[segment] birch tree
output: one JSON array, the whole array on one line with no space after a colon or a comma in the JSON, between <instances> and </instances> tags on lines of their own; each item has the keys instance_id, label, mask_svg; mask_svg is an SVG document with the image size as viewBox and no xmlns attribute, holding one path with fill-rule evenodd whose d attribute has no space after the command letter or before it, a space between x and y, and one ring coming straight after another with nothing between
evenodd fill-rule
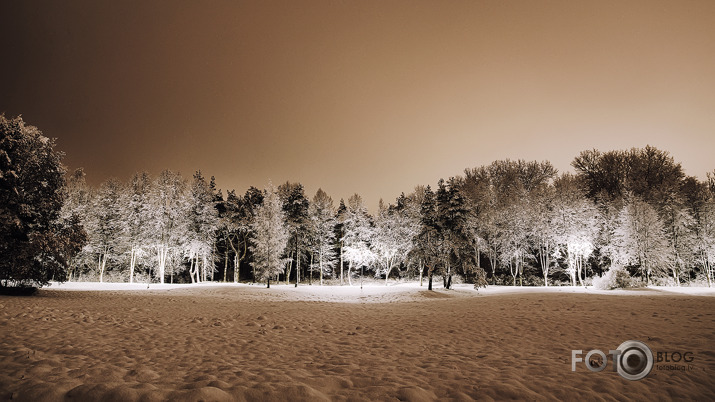
<instances>
[{"instance_id":1,"label":"birch tree","mask_svg":"<svg viewBox=\"0 0 715 402\"><path fill-rule=\"evenodd\" d=\"M612 238L611 259L616 265L633 266L638 267L644 281L649 284L653 273L659 273L665 271L669 262L670 251L662 222L654 208L636 196L629 196L626 204L619 214L617 224Z\"/></svg>"},{"instance_id":2,"label":"birch tree","mask_svg":"<svg viewBox=\"0 0 715 402\"><path fill-rule=\"evenodd\" d=\"M536 249L536 256L539 262L541 268L544 281L544 286L548 286L549 282L548 278L552 262L552 257L558 245L557 238L555 234L554 221L556 218L554 207L554 186L548 186L541 191L532 193L530 203L532 217L529 236Z\"/></svg>"},{"instance_id":3,"label":"birch tree","mask_svg":"<svg viewBox=\"0 0 715 402\"><path fill-rule=\"evenodd\" d=\"M223 211L220 215L220 223L225 249L224 272L223 281L226 282L228 273L229 263L229 253L233 252L233 282L238 284L241 262L247 257L249 238L249 225L252 214L247 205L242 197L237 196L234 190L230 190L227 194L226 199L223 203Z\"/></svg>"},{"instance_id":4,"label":"birch tree","mask_svg":"<svg viewBox=\"0 0 715 402\"><path fill-rule=\"evenodd\" d=\"M663 208L662 213L664 217L663 221L665 233L668 243L671 255L667 264L674 282L676 286L680 286L681 278L687 270L687 267L694 264L696 237L695 239L695 220L680 200L671 198Z\"/></svg>"},{"instance_id":5,"label":"birch tree","mask_svg":"<svg viewBox=\"0 0 715 402\"><path fill-rule=\"evenodd\" d=\"M362 269L365 266L371 264L374 259L374 254L369 245L373 239L374 231L371 220L366 208L363 203L362 199L357 193L349 198L343 223L344 227L344 236L342 240L345 258L348 262L348 279L351 286L352 284L352 271L353 267Z\"/></svg>"},{"instance_id":6,"label":"birch tree","mask_svg":"<svg viewBox=\"0 0 715 402\"><path fill-rule=\"evenodd\" d=\"M599 214L595 205L586 198L575 177L567 173L561 176L555 183L555 198L553 207L554 213L553 227L555 235L556 247L555 254L567 260L567 272L571 279L572 285L576 286L576 279L583 287L586 274L585 269L585 264L595 249L599 227Z\"/></svg>"},{"instance_id":7,"label":"birch tree","mask_svg":"<svg viewBox=\"0 0 715 402\"><path fill-rule=\"evenodd\" d=\"M372 245L372 249L378 264L376 275L385 275L385 284L387 285L391 271L405 261L413 246L413 239L418 230L418 223L412 220L404 206L385 206L381 199L377 217L375 220L375 230Z\"/></svg>"},{"instance_id":8,"label":"birch tree","mask_svg":"<svg viewBox=\"0 0 715 402\"><path fill-rule=\"evenodd\" d=\"M696 259L701 267L709 287L713 285L713 273L715 266L715 174L707 176L711 179L710 189L703 192L702 200L693 208L695 217L695 251Z\"/></svg>"},{"instance_id":9,"label":"birch tree","mask_svg":"<svg viewBox=\"0 0 715 402\"><path fill-rule=\"evenodd\" d=\"M151 218L151 212L150 199L152 188L152 182L148 172L141 172L133 175L127 187L123 198L122 219L123 226L122 231L124 241L129 252L129 282L133 283L137 266L148 254L150 245L149 242Z\"/></svg>"},{"instance_id":10,"label":"birch tree","mask_svg":"<svg viewBox=\"0 0 715 402\"><path fill-rule=\"evenodd\" d=\"M171 266L170 283L174 281L174 265L171 261L178 261L190 240L188 233L187 211L188 207L187 194L187 182L179 173L168 170L163 170L154 182L151 200L151 221L150 242L155 258L157 269L156 275L161 283L165 283L167 265Z\"/></svg>"},{"instance_id":11,"label":"birch tree","mask_svg":"<svg viewBox=\"0 0 715 402\"><path fill-rule=\"evenodd\" d=\"M218 229L218 213L215 203L213 177L210 183L206 181L201 172L197 171L193 177L190 192L187 198L188 203L187 230L188 241L185 250L190 262L190 269L189 273L193 282L201 282L213 277L214 267L214 258L213 254L216 230Z\"/></svg>"}]
</instances>

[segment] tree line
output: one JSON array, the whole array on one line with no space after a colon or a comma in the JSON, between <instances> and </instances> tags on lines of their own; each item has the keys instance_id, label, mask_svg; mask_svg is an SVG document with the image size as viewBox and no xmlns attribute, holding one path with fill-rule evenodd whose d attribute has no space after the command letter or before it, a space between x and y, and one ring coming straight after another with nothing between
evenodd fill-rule
<instances>
[{"instance_id":1,"label":"tree line","mask_svg":"<svg viewBox=\"0 0 715 402\"><path fill-rule=\"evenodd\" d=\"M439 278L447 289L456 280L477 284L586 285L613 267L623 268L643 283L674 284L696 281L712 285L715 254L715 170L703 182L686 174L667 152L650 146L629 150L581 152L572 162L576 174L558 172L548 161L500 160L428 186L419 186L388 204L381 200L377 212L372 216L358 194L336 202L320 188L311 198L300 183L289 182L261 189L251 186L244 194L216 189L215 180L197 172L189 179L167 169L154 177L145 172L136 173L126 183L110 178L97 187L88 186L82 168L64 176L62 167L46 171L56 183L53 194L27 194L26 204L53 202L54 213L47 218L46 226L53 228L52 244L44 240L45 259L65 268L51 271L54 279L145 282L249 281L298 283L351 283L366 276L386 281L404 278L426 280L431 290L433 278ZM41 137L39 130L3 116L3 138L25 131ZM15 198L17 188L3 184L4 198ZM12 163L2 166L3 182L12 176ZM12 267L3 267L1 280L11 278Z\"/></svg>"},{"instance_id":2,"label":"tree line","mask_svg":"<svg viewBox=\"0 0 715 402\"><path fill-rule=\"evenodd\" d=\"M189 181L176 172L164 171L153 179L146 173L137 173L125 184L111 178L95 189L86 185L82 169L69 176L64 191L63 216L78 218L87 234L87 243L70 264L70 278L100 278L109 272L115 280L202 281L284 281L294 283L330 280L350 284L362 274L384 279L399 278L441 278L445 287L450 287L453 279L484 283L547 285L556 283L585 284L614 265L625 268L648 284L655 280L675 284L693 280L712 281L712 263L715 256L715 177L711 172L708 183L686 176L668 153L648 146L624 151L584 151L572 161L577 174L560 173L548 162L499 160L485 166L465 170L463 175L439 181L435 187L419 186L388 204L381 202L374 217L357 194L336 203L321 188L310 198L300 183L269 184L265 189L250 188L241 196L232 190L225 195L198 171Z\"/></svg>"}]
</instances>

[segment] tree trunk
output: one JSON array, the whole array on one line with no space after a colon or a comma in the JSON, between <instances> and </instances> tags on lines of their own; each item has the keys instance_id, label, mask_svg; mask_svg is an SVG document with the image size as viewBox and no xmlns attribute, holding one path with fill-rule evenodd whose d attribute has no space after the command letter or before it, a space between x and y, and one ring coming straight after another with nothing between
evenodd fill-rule
<instances>
[{"instance_id":1,"label":"tree trunk","mask_svg":"<svg viewBox=\"0 0 715 402\"><path fill-rule=\"evenodd\" d=\"M442 273L443 287L443 288L447 289L447 274L448 273L444 272ZM448 264L445 260L445 266L446 268Z\"/></svg>"},{"instance_id":2,"label":"tree trunk","mask_svg":"<svg viewBox=\"0 0 715 402\"><path fill-rule=\"evenodd\" d=\"M225 251L224 265L223 282L226 283L227 281L227 274L228 264L228 260L229 252L227 247Z\"/></svg>"},{"instance_id":3,"label":"tree trunk","mask_svg":"<svg viewBox=\"0 0 715 402\"><path fill-rule=\"evenodd\" d=\"M207 259L205 255L202 255L201 264L202 269L201 270L201 282L206 282L208 278L207 271L208 273L208 266L207 268L208 263Z\"/></svg>"},{"instance_id":4,"label":"tree trunk","mask_svg":"<svg viewBox=\"0 0 715 402\"><path fill-rule=\"evenodd\" d=\"M163 245L158 249L159 267L159 271L160 283L164 283L165 270L168 251L168 247Z\"/></svg>"},{"instance_id":5,"label":"tree trunk","mask_svg":"<svg viewBox=\"0 0 715 402\"><path fill-rule=\"evenodd\" d=\"M202 266L201 273L201 282L206 282L208 277L207 276L207 261L206 256L202 254L202 259L201 268Z\"/></svg>"},{"instance_id":6,"label":"tree trunk","mask_svg":"<svg viewBox=\"0 0 715 402\"><path fill-rule=\"evenodd\" d=\"M243 253L239 252L241 243L240 239L240 235L236 236L237 243L235 247L232 242L228 241L235 254L234 261L234 283L238 283L240 274L240 264L246 254L247 250L247 243L243 242L244 246L243 249Z\"/></svg>"},{"instance_id":7,"label":"tree trunk","mask_svg":"<svg viewBox=\"0 0 715 402\"><path fill-rule=\"evenodd\" d=\"M543 244L539 249L540 264L541 264L543 276L544 276L544 286L548 288L548 277L549 267L550 263L548 255L549 254L548 247Z\"/></svg>"},{"instance_id":8,"label":"tree trunk","mask_svg":"<svg viewBox=\"0 0 715 402\"><path fill-rule=\"evenodd\" d=\"M433 276L432 272L429 272L428 275L428 290L433 290Z\"/></svg>"},{"instance_id":9,"label":"tree trunk","mask_svg":"<svg viewBox=\"0 0 715 402\"><path fill-rule=\"evenodd\" d=\"M390 263L388 261L387 265L385 281L385 286L388 286L388 280L391 269L392 268Z\"/></svg>"},{"instance_id":10,"label":"tree trunk","mask_svg":"<svg viewBox=\"0 0 715 402\"><path fill-rule=\"evenodd\" d=\"M215 281L215 274L214 276L215 268L215 264L217 248L215 239L214 239L212 248L210 256L210 267L208 271L209 279L211 282Z\"/></svg>"},{"instance_id":11,"label":"tree trunk","mask_svg":"<svg viewBox=\"0 0 715 402\"><path fill-rule=\"evenodd\" d=\"M447 272L446 289L450 289L451 288L452 276L451 269L451 265L448 261L447 266Z\"/></svg>"},{"instance_id":12,"label":"tree trunk","mask_svg":"<svg viewBox=\"0 0 715 402\"><path fill-rule=\"evenodd\" d=\"M349 285L352 286L351 276L352 262L353 261L349 261L348 272L348 277Z\"/></svg>"},{"instance_id":13,"label":"tree trunk","mask_svg":"<svg viewBox=\"0 0 715 402\"><path fill-rule=\"evenodd\" d=\"M100 272L100 283L104 282L103 281L103 277L105 265L106 257L106 253L100 255L98 261Z\"/></svg>"},{"instance_id":14,"label":"tree trunk","mask_svg":"<svg viewBox=\"0 0 715 402\"><path fill-rule=\"evenodd\" d=\"M678 274L677 265L673 272L674 276L674 279L676 283L676 286L680 287L679 275Z\"/></svg>"},{"instance_id":15,"label":"tree trunk","mask_svg":"<svg viewBox=\"0 0 715 402\"><path fill-rule=\"evenodd\" d=\"M195 283L194 272L195 258L192 256L190 259L190 268L189 272L192 284Z\"/></svg>"},{"instance_id":16,"label":"tree trunk","mask_svg":"<svg viewBox=\"0 0 715 402\"><path fill-rule=\"evenodd\" d=\"M289 277L292 270L293 260L293 254L291 251L289 254L289 261L286 268L286 271L285 282L287 286L289 283Z\"/></svg>"},{"instance_id":17,"label":"tree trunk","mask_svg":"<svg viewBox=\"0 0 715 402\"><path fill-rule=\"evenodd\" d=\"M361 269L360 284L360 288L362 291L363 287L363 281L364 267L365 266L361 265Z\"/></svg>"},{"instance_id":18,"label":"tree trunk","mask_svg":"<svg viewBox=\"0 0 715 402\"><path fill-rule=\"evenodd\" d=\"M320 284L322 287L323 283L323 274L322 255L322 246L319 250L319 261L320 279Z\"/></svg>"},{"instance_id":19,"label":"tree trunk","mask_svg":"<svg viewBox=\"0 0 715 402\"><path fill-rule=\"evenodd\" d=\"M239 267L238 254L234 255L234 272L233 281L234 283L238 283L239 279Z\"/></svg>"},{"instance_id":20,"label":"tree trunk","mask_svg":"<svg viewBox=\"0 0 715 402\"><path fill-rule=\"evenodd\" d=\"M494 285L496 284L496 280L495 276L497 265L496 267L497 262L496 257L496 251L490 248L489 253L490 265L492 273L492 284Z\"/></svg>"},{"instance_id":21,"label":"tree trunk","mask_svg":"<svg viewBox=\"0 0 715 402\"><path fill-rule=\"evenodd\" d=\"M132 247L131 253L130 266L130 279L129 283L133 283L134 272L135 268L136 256L136 248Z\"/></svg>"},{"instance_id":22,"label":"tree trunk","mask_svg":"<svg viewBox=\"0 0 715 402\"><path fill-rule=\"evenodd\" d=\"M314 258L314 254L311 250L310 256L311 254L310 265L309 271L310 271L309 285L312 285L313 269Z\"/></svg>"},{"instance_id":23,"label":"tree trunk","mask_svg":"<svg viewBox=\"0 0 715 402\"><path fill-rule=\"evenodd\" d=\"M343 263L343 248L342 243L341 241L340 250L340 284L342 285L344 284L343 275L344 268Z\"/></svg>"},{"instance_id":24,"label":"tree trunk","mask_svg":"<svg viewBox=\"0 0 715 402\"><path fill-rule=\"evenodd\" d=\"M514 264L516 263L510 260L509 262L509 266L510 274L511 274L513 278L513 282L512 286L516 286L516 275L517 273Z\"/></svg>"},{"instance_id":25,"label":"tree trunk","mask_svg":"<svg viewBox=\"0 0 715 402\"><path fill-rule=\"evenodd\" d=\"M423 269L424 269L422 260L419 260L418 264L419 268L419 279L420 287L424 286L423 285Z\"/></svg>"},{"instance_id":26,"label":"tree trunk","mask_svg":"<svg viewBox=\"0 0 715 402\"><path fill-rule=\"evenodd\" d=\"M299 243L300 242L296 241L296 278L295 287L297 287L300 280L300 254Z\"/></svg>"},{"instance_id":27,"label":"tree trunk","mask_svg":"<svg viewBox=\"0 0 715 402\"><path fill-rule=\"evenodd\" d=\"M267 288L270 288L270 277L267 277Z\"/></svg>"},{"instance_id":28,"label":"tree trunk","mask_svg":"<svg viewBox=\"0 0 715 402\"><path fill-rule=\"evenodd\" d=\"M481 268L480 261L480 250L479 243L477 243L476 252L476 256L477 268L479 269Z\"/></svg>"}]
</instances>

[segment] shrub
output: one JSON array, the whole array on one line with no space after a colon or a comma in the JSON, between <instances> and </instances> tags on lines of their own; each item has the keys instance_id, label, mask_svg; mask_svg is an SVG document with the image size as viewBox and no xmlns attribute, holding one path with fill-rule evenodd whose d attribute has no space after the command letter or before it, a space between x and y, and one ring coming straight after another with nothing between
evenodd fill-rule
<instances>
[{"instance_id":1,"label":"shrub","mask_svg":"<svg viewBox=\"0 0 715 402\"><path fill-rule=\"evenodd\" d=\"M612 266L601 278L597 277L593 279L593 286L598 289L608 290L615 289L621 289L634 287L634 282L627 270L619 266Z\"/></svg>"},{"instance_id":2,"label":"shrub","mask_svg":"<svg viewBox=\"0 0 715 402\"><path fill-rule=\"evenodd\" d=\"M474 280L474 288L478 290L481 286L482 287L486 288L488 284L486 273L483 269L479 268L476 272L476 274Z\"/></svg>"}]
</instances>

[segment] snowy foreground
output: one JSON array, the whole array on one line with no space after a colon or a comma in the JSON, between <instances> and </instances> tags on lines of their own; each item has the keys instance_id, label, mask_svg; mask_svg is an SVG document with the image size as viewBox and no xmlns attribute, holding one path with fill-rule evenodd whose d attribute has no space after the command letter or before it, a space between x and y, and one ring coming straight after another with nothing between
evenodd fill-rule
<instances>
[{"instance_id":1,"label":"snowy foreground","mask_svg":"<svg viewBox=\"0 0 715 402\"><path fill-rule=\"evenodd\" d=\"M715 291L705 288L652 288L641 290L607 291L567 287L532 288L492 287L476 291L467 285L430 292L416 284L353 286L309 286L212 284L186 285L106 284L67 283L43 289L34 297L0 297L0 400L122 400L172 401L271 400L428 400L513 399L542 400L587 398L712 400L715 396L715 342ZM644 380L630 382L610 370L592 373L581 364L571 372L571 350L612 349L629 339L642 340L655 352L691 352L693 359L687 370L668 369L660 363Z\"/></svg>"}]
</instances>

